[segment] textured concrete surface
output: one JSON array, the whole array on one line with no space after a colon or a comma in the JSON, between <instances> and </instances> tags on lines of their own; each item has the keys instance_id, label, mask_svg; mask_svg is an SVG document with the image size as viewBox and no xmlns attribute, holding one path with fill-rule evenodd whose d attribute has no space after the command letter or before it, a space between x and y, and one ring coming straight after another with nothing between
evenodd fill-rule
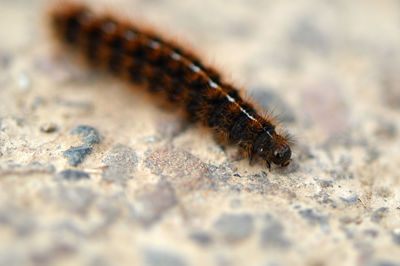
<instances>
[{"instance_id":1,"label":"textured concrete surface","mask_svg":"<svg viewBox=\"0 0 400 266\"><path fill-rule=\"evenodd\" d=\"M400 4L399 0L275 1L248 0L238 1L118 0L111 3L90 1L98 9L124 10L126 16L146 21L172 36L192 44L200 53L253 95L261 106L274 109L297 140L293 163L286 169L273 169L269 172L263 165L249 165L247 161L236 157L234 148L219 146L207 130L183 122L176 113L159 106L139 88L132 88L102 73L93 73L79 66L66 54L54 47L46 34L43 13L50 2L21 0L15 1L1 0L0 8L0 265L221 265L400 265L400 115Z\"/></svg>"}]
</instances>

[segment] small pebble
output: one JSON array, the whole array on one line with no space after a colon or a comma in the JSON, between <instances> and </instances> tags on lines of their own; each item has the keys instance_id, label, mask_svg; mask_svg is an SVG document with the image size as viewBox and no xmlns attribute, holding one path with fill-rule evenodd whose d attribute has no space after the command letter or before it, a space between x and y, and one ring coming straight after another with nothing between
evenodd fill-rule
<instances>
[{"instance_id":1,"label":"small pebble","mask_svg":"<svg viewBox=\"0 0 400 266\"><path fill-rule=\"evenodd\" d=\"M322 188L334 187L333 186L333 181L331 180L320 180L319 183Z\"/></svg>"},{"instance_id":2,"label":"small pebble","mask_svg":"<svg viewBox=\"0 0 400 266\"><path fill-rule=\"evenodd\" d=\"M364 234L373 237L371 238L376 238L378 236L379 232L376 230L372 229L368 229L363 231Z\"/></svg>"},{"instance_id":3,"label":"small pebble","mask_svg":"<svg viewBox=\"0 0 400 266\"><path fill-rule=\"evenodd\" d=\"M214 223L214 228L221 233L224 238L228 241L235 241L244 240L252 234L254 228L253 221L253 217L248 214L224 214Z\"/></svg>"},{"instance_id":4,"label":"small pebble","mask_svg":"<svg viewBox=\"0 0 400 266\"><path fill-rule=\"evenodd\" d=\"M341 201L347 205L352 205L357 203L358 201L358 196L355 194L347 198L341 197L339 197Z\"/></svg>"},{"instance_id":5,"label":"small pebble","mask_svg":"<svg viewBox=\"0 0 400 266\"><path fill-rule=\"evenodd\" d=\"M321 228L324 232L328 232L329 230L329 216L322 214L317 212L312 209L307 209L303 210L300 210L299 212L300 216L307 220L310 225L313 226L319 224Z\"/></svg>"},{"instance_id":6,"label":"small pebble","mask_svg":"<svg viewBox=\"0 0 400 266\"><path fill-rule=\"evenodd\" d=\"M264 227L261 231L261 246L264 247L270 247L272 246L282 248L286 248L290 246L290 242L286 237L284 233L284 228L282 224L277 220L274 219L270 217L268 217L267 221Z\"/></svg>"},{"instance_id":7,"label":"small pebble","mask_svg":"<svg viewBox=\"0 0 400 266\"><path fill-rule=\"evenodd\" d=\"M146 249L144 252L145 265L152 266L183 266L187 265L187 264L183 258L177 254L169 252L163 248L164 249L158 249L153 248L149 249Z\"/></svg>"},{"instance_id":8,"label":"small pebble","mask_svg":"<svg viewBox=\"0 0 400 266\"><path fill-rule=\"evenodd\" d=\"M40 131L46 133L52 133L56 131L57 129L57 125L54 123L48 122L50 123L46 123L40 126Z\"/></svg>"},{"instance_id":9,"label":"small pebble","mask_svg":"<svg viewBox=\"0 0 400 266\"><path fill-rule=\"evenodd\" d=\"M50 198L48 200L54 202L61 208L77 214L84 215L89 212L92 204L97 196L96 196L95 192L88 188L81 186L72 187L59 185L56 190L48 191L43 191L43 193L47 193L43 196Z\"/></svg>"},{"instance_id":10,"label":"small pebble","mask_svg":"<svg viewBox=\"0 0 400 266\"><path fill-rule=\"evenodd\" d=\"M400 233L397 233L395 232L396 230L392 233L392 236L393 242L397 244L398 245L400 245Z\"/></svg>"},{"instance_id":11,"label":"small pebble","mask_svg":"<svg viewBox=\"0 0 400 266\"><path fill-rule=\"evenodd\" d=\"M204 232L194 232L189 235L189 238L193 240L199 244L204 246L208 245L212 243L212 239L210 235Z\"/></svg>"},{"instance_id":12,"label":"small pebble","mask_svg":"<svg viewBox=\"0 0 400 266\"><path fill-rule=\"evenodd\" d=\"M156 185L149 190L142 194L137 197L137 206L136 206L138 210L137 217L143 226L148 227L152 225L156 222L161 219L164 214L165 213L176 205L178 204L178 199L174 190L170 184L166 182L161 181Z\"/></svg>"},{"instance_id":13,"label":"small pebble","mask_svg":"<svg viewBox=\"0 0 400 266\"><path fill-rule=\"evenodd\" d=\"M83 162L84 158L92 152L93 148L88 146L85 143L84 145L78 146L72 146L67 150L63 152L63 156L68 159L69 164L72 166L76 166L82 162Z\"/></svg>"},{"instance_id":14,"label":"small pebble","mask_svg":"<svg viewBox=\"0 0 400 266\"><path fill-rule=\"evenodd\" d=\"M117 143L109 152L102 162L109 167L105 169L102 175L103 180L110 181L117 183L123 183L132 178L138 162L138 157L135 150L127 146L122 145Z\"/></svg>"},{"instance_id":15,"label":"small pebble","mask_svg":"<svg viewBox=\"0 0 400 266\"><path fill-rule=\"evenodd\" d=\"M57 172L56 178L68 180L73 180L73 181L77 180L86 179L90 179L90 175L83 171L70 169L66 169L68 170L64 170L58 173Z\"/></svg>"},{"instance_id":16,"label":"small pebble","mask_svg":"<svg viewBox=\"0 0 400 266\"><path fill-rule=\"evenodd\" d=\"M77 134L82 135L81 140L83 142L89 145L97 144L101 142L102 138L98 131L98 130L91 126L85 125L80 125L78 126L72 130L71 129L71 134L73 135Z\"/></svg>"},{"instance_id":17,"label":"small pebble","mask_svg":"<svg viewBox=\"0 0 400 266\"><path fill-rule=\"evenodd\" d=\"M11 64L12 59L10 55L4 54L0 54L0 67L1 69L5 69L9 67Z\"/></svg>"},{"instance_id":18,"label":"small pebble","mask_svg":"<svg viewBox=\"0 0 400 266\"><path fill-rule=\"evenodd\" d=\"M180 191L192 191L207 186L210 182L210 173L206 164L197 157L190 153L182 149L170 145L166 145L151 153L145 160L144 163L150 170L153 174L168 178L168 180L174 188Z\"/></svg>"},{"instance_id":19,"label":"small pebble","mask_svg":"<svg viewBox=\"0 0 400 266\"><path fill-rule=\"evenodd\" d=\"M382 207L378 209L373 212L371 216L371 221L375 223L379 223L381 221L388 211L388 208L386 207Z\"/></svg>"},{"instance_id":20,"label":"small pebble","mask_svg":"<svg viewBox=\"0 0 400 266\"><path fill-rule=\"evenodd\" d=\"M19 73L17 77L17 82L18 86L21 90L22 91L26 91L30 89L31 85L31 80L29 76L25 73L21 72L23 73Z\"/></svg>"}]
</instances>

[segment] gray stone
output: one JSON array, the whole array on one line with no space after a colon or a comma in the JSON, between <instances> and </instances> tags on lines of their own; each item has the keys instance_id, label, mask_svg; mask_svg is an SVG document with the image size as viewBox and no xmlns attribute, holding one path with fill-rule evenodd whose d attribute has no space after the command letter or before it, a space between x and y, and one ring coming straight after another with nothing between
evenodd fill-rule
<instances>
[{"instance_id":1,"label":"gray stone","mask_svg":"<svg viewBox=\"0 0 400 266\"><path fill-rule=\"evenodd\" d=\"M273 185L267 176L268 176L267 172L263 171L262 170L261 172L254 174L246 176L245 181L246 179L246 191L259 193L262 194L268 193L272 191L273 189Z\"/></svg>"},{"instance_id":2,"label":"gray stone","mask_svg":"<svg viewBox=\"0 0 400 266\"><path fill-rule=\"evenodd\" d=\"M392 238L393 242L397 244L398 245L400 245L400 233L393 232L392 234Z\"/></svg>"},{"instance_id":3,"label":"gray stone","mask_svg":"<svg viewBox=\"0 0 400 266\"><path fill-rule=\"evenodd\" d=\"M339 221L343 224L349 224L356 221L355 220L355 219L349 216L344 216L340 218Z\"/></svg>"},{"instance_id":4,"label":"gray stone","mask_svg":"<svg viewBox=\"0 0 400 266\"><path fill-rule=\"evenodd\" d=\"M379 137L382 137L388 139L392 139L396 137L398 133L397 125L390 121L386 121L382 119L381 120L377 121L379 123L374 133Z\"/></svg>"},{"instance_id":5,"label":"gray stone","mask_svg":"<svg viewBox=\"0 0 400 266\"><path fill-rule=\"evenodd\" d=\"M352 205L357 203L358 201L358 196L355 194L347 198L341 197L339 197L341 201L345 203L347 205Z\"/></svg>"},{"instance_id":6,"label":"gray stone","mask_svg":"<svg viewBox=\"0 0 400 266\"><path fill-rule=\"evenodd\" d=\"M148 156L145 161L145 165L150 169L152 173L165 178L174 186L175 190L190 191L203 188L210 183L210 174L206 164L203 163L200 159L189 153L181 149L176 148L170 145L167 145L157 150Z\"/></svg>"},{"instance_id":7,"label":"gray stone","mask_svg":"<svg viewBox=\"0 0 400 266\"><path fill-rule=\"evenodd\" d=\"M253 223L253 217L248 214L222 214L219 219L215 222L214 227L227 241L237 241L244 240L252 234L254 228Z\"/></svg>"},{"instance_id":8,"label":"gray stone","mask_svg":"<svg viewBox=\"0 0 400 266\"><path fill-rule=\"evenodd\" d=\"M330 173L331 177L336 181L345 180L349 180L354 178L353 174L345 171L343 171L339 169L334 169L336 170L331 170Z\"/></svg>"},{"instance_id":9,"label":"gray stone","mask_svg":"<svg viewBox=\"0 0 400 266\"><path fill-rule=\"evenodd\" d=\"M375 238L379 235L379 231L372 229L367 229L363 231L363 234L367 235L365 236L370 236L371 238Z\"/></svg>"},{"instance_id":10,"label":"gray stone","mask_svg":"<svg viewBox=\"0 0 400 266\"><path fill-rule=\"evenodd\" d=\"M39 107L43 106L46 102L43 97L38 96L37 98L36 96L31 105L31 109L33 110L37 110ZM52 123L46 123L45 125L54 124Z\"/></svg>"},{"instance_id":11,"label":"gray stone","mask_svg":"<svg viewBox=\"0 0 400 266\"><path fill-rule=\"evenodd\" d=\"M1 53L0 56L0 67L3 71L4 70L10 66L11 65L12 57L10 54Z\"/></svg>"},{"instance_id":12,"label":"gray stone","mask_svg":"<svg viewBox=\"0 0 400 266\"><path fill-rule=\"evenodd\" d=\"M322 188L334 187L333 186L333 181L331 180L319 180L319 183Z\"/></svg>"},{"instance_id":13,"label":"gray stone","mask_svg":"<svg viewBox=\"0 0 400 266\"><path fill-rule=\"evenodd\" d=\"M68 170L64 170L56 174L56 179L61 179L70 180L74 181L84 179L90 179L90 175L87 173L83 171L70 169L66 169Z\"/></svg>"},{"instance_id":14,"label":"gray stone","mask_svg":"<svg viewBox=\"0 0 400 266\"><path fill-rule=\"evenodd\" d=\"M204 246L208 245L212 243L212 238L209 233L198 231L190 233L189 238L196 242L197 243Z\"/></svg>"},{"instance_id":15,"label":"gray stone","mask_svg":"<svg viewBox=\"0 0 400 266\"><path fill-rule=\"evenodd\" d=\"M102 216L104 221L103 226L103 227L107 227L110 225L120 217L122 213L122 209L124 205L125 205L123 200L122 202L116 197L113 196L109 197L104 197L96 203L96 207L99 212Z\"/></svg>"},{"instance_id":16,"label":"gray stone","mask_svg":"<svg viewBox=\"0 0 400 266\"><path fill-rule=\"evenodd\" d=\"M187 264L183 258L177 254L172 253L164 249L161 249L149 248L144 250L143 255L144 253L144 260L146 265L151 266L183 266L187 265Z\"/></svg>"},{"instance_id":17,"label":"gray stone","mask_svg":"<svg viewBox=\"0 0 400 266\"><path fill-rule=\"evenodd\" d=\"M400 263L391 261L389 260L380 260L376 261L373 265L374 266L400 266Z\"/></svg>"},{"instance_id":18,"label":"gray stone","mask_svg":"<svg viewBox=\"0 0 400 266\"><path fill-rule=\"evenodd\" d=\"M102 178L107 181L110 181L118 183L123 183L132 178L132 175L136 168L138 163L138 157L135 151L130 147L118 144L112 148L102 162L109 167L103 171Z\"/></svg>"},{"instance_id":19,"label":"gray stone","mask_svg":"<svg viewBox=\"0 0 400 266\"><path fill-rule=\"evenodd\" d=\"M325 232L329 231L328 223L329 219L329 216L319 213L311 209L307 209L305 210L300 210L299 213L304 219L306 219L311 226L320 225L321 229Z\"/></svg>"},{"instance_id":20,"label":"gray stone","mask_svg":"<svg viewBox=\"0 0 400 266\"><path fill-rule=\"evenodd\" d=\"M252 192L256 193L263 194L270 192L271 188L271 183L267 176L268 174L264 171L260 171L259 173L248 175L244 175L234 174L235 168L229 163L224 163L218 166L209 164L208 167L212 181L211 186L213 189L218 190L225 189L237 192L244 190L247 192ZM236 182L238 178L240 178L240 182Z\"/></svg>"},{"instance_id":21,"label":"gray stone","mask_svg":"<svg viewBox=\"0 0 400 266\"><path fill-rule=\"evenodd\" d=\"M81 141L88 145L92 145L97 144L101 142L102 138L98 131L98 130L93 127L86 125L80 125L78 126L72 130L71 129L71 134L77 134L81 135Z\"/></svg>"},{"instance_id":22,"label":"gray stone","mask_svg":"<svg viewBox=\"0 0 400 266\"><path fill-rule=\"evenodd\" d=\"M387 213L389 209L385 207L382 207L374 211L371 215L371 221L375 223L379 223L382 219Z\"/></svg>"},{"instance_id":23,"label":"gray stone","mask_svg":"<svg viewBox=\"0 0 400 266\"><path fill-rule=\"evenodd\" d=\"M284 228L282 224L277 220L268 215L267 215L266 219L265 224L261 232L261 245L264 247L274 246L276 247L285 248L289 246L290 245L290 241L284 236Z\"/></svg>"},{"instance_id":24,"label":"gray stone","mask_svg":"<svg viewBox=\"0 0 400 266\"><path fill-rule=\"evenodd\" d=\"M347 239L354 239L355 235L355 229L352 227L348 226L344 226L340 228L344 233L345 234Z\"/></svg>"},{"instance_id":25,"label":"gray stone","mask_svg":"<svg viewBox=\"0 0 400 266\"><path fill-rule=\"evenodd\" d=\"M137 197L139 203L136 205L137 217L141 223L145 226L150 226L161 218L166 211L175 206L178 202L175 192L171 185L168 182L162 181L153 187L147 192Z\"/></svg>"},{"instance_id":26,"label":"gray stone","mask_svg":"<svg viewBox=\"0 0 400 266\"><path fill-rule=\"evenodd\" d=\"M213 165L211 164L207 165L207 167L210 173L210 176L213 182L213 186L222 186L227 185L233 174L233 172L230 165L226 163L221 164L217 166L218 165Z\"/></svg>"},{"instance_id":27,"label":"gray stone","mask_svg":"<svg viewBox=\"0 0 400 266\"><path fill-rule=\"evenodd\" d=\"M87 155L91 154L93 148L84 144L85 145L77 146L72 146L67 150L63 152L63 156L68 159L69 164L72 166L76 166L83 162L83 161Z\"/></svg>"}]
</instances>

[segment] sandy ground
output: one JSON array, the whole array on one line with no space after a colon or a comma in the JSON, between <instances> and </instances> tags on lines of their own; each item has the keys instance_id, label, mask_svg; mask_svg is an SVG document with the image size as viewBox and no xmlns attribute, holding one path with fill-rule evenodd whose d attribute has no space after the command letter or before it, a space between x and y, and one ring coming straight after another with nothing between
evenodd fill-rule
<instances>
[{"instance_id":1,"label":"sandy ground","mask_svg":"<svg viewBox=\"0 0 400 266\"><path fill-rule=\"evenodd\" d=\"M132 88L104 74L92 72L79 66L66 54L56 49L47 35L43 14L50 2L21 0L1 0L0 8L0 265L222 265L400 265L400 132L400 1L351 0L321 1L298 0L270 1L253 0L215 1L142 0L90 1L91 5L100 10L113 9L137 20L154 26L167 35L188 43L252 95L259 104L280 114L283 124L298 139L293 162L288 168L269 171L261 164L249 165L247 160L235 158L235 147L221 148L206 129L186 123L175 113L158 106L145 95L143 88Z\"/></svg>"}]
</instances>

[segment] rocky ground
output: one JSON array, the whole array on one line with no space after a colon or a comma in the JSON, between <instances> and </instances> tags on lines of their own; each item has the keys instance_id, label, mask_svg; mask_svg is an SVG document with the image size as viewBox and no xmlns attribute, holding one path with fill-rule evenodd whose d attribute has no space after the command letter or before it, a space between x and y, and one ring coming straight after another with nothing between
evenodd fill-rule
<instances>
[{"instance_id":1,"label":"rocky ground","mask_svg":"<svg viewBox=\"0 0 400 266\"><path fill-rule=\"evenodd\" d=\"M126 15L153 25L165 33L191 44L201 54L249 92L259 104L280 114L284 126L297 138L293 163L288 168L267 170L262 164L251 165L235 156L235 147L219 147L208 130L184 122L176 113L159 106L139 88L132 88L104 74L92 72L78 66L68 55L57 50L47 35L44 13L50 1L0 0L0 265L222 265L400 265L400 136L400 2L395 0L279 1L244 0L240 1L117 0L112 2L88 1L97 9L123 10Z\"/></svg>"}]
</instances>

